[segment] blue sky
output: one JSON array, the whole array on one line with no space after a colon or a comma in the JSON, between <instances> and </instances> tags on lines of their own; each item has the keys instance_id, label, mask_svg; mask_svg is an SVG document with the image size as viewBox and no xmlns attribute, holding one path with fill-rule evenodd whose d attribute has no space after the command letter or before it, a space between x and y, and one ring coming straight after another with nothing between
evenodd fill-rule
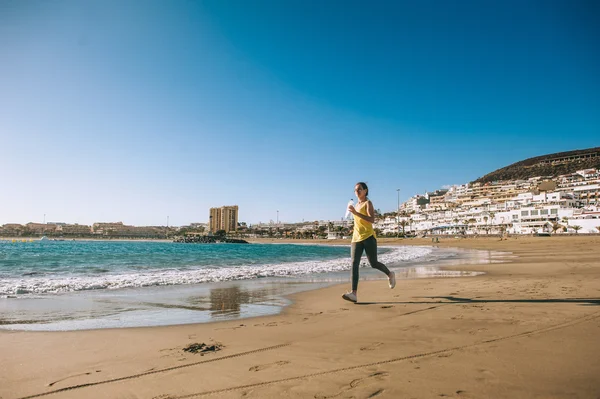
<instances>
[{"instance_id":1,"label":"blue sky","mask_svg":"<svg viewBox=\"0 0 600 399\"><path fill-rule=\"evenodd\" d=\"M288 222L341 218L356 181L367 181L375 207L388 212L396 208L398 187L401 202L415 194L453 184L466 183L503 166L537 155L599 146L600 106L600 7L596 1L145 1L0 1L0 224L51 221L85 224L106 220L140 225L176 225L207 221L209 207L239 204L241 221L253 223L279 219Z\"/></svg>"}]
</instances>

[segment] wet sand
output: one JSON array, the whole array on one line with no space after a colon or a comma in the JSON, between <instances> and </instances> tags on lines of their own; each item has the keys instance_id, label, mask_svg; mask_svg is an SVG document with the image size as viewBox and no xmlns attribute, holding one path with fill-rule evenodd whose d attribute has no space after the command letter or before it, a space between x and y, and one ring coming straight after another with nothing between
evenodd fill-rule
<instances>
[{"instance_id":1,"label":"wet sand","mask_svg":"<svg viewBox=\"0 0 600 399\"><path fill-rule=\"evenodd\" d=\"M279 315L216 323L162 327L56 332L0 331L0 399L12 399L54 392L49 398L139 398L166 399L211 396L230 398L349 398L387 397L392 398L599 398L600 390L600 236L571 237L520 237L502 241L497 238L442 239L438 246L512 252L516 257L507 257L508 263L452 266L458 270L486 271L485 275L467 278L403 280L391 291L384 280L360 282L358 305L340 299L348 284L292 295L293 304ZM380 245L431 245L431 239L393 240L381 239ZM192 344L208 344L208 352L193 354L183 349Z\"/></svg>"}]
</instances>

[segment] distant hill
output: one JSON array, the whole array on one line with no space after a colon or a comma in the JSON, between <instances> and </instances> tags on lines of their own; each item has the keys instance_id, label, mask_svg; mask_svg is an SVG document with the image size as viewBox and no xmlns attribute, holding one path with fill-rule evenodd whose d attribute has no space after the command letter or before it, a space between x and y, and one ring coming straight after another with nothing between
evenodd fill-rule
<instances>
[{"instance_id":1,"label":"distant hill","mask_svg":"<svg viewBox=\"0 0 600 399\"><path fill-rule=\"evenodd\" d=\"M526 179L539 176L555 176L573 173L579 170L590 168L596 168L600 169L600 147L590 148L591 149L577 150L557 153L530 158L510 165L492 172L476 180L471 183L484 183L502 180L513 180Z\"/></svg>"}]
</instances>

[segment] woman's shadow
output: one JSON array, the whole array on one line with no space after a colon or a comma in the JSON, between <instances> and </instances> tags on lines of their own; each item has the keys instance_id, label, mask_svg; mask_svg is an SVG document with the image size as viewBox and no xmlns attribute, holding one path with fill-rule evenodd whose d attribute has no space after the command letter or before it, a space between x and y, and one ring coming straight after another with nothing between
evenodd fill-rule
<instances>
[{"instance_id":1,"label":"woman's shadow","mask_svg":"<svg viewBox=\"0 0 600 399\"><path fill-rule=\"evenodd\" d=\"M357 302L356 305L371 305L394 304L463 304L486 303L536 303L540 304L549 303L570 303L579 304L585 306L596 306L600 305L600 299L596 298L558 298L536 299L478 299L481 297L469 298L465 298L450 296L432 296L430 297L414 297L420 299L428 299L430 300L414 301L396 301L374 302Z\"/></svg>"}]
</instances>

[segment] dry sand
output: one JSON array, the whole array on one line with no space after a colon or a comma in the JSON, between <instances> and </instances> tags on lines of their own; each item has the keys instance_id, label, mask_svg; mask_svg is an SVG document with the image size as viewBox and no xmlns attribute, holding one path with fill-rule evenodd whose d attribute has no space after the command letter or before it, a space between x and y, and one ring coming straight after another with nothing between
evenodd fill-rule
<instances>
[{"instance_id":1,"label":"dry sand","mask_svg":"<svg viewBox=\"0 0 600 399\"><path fill-rule=\"evenodd\" d=\"M501 241L497 238L444 239L436 245L512 252L516 257L507 257L508 263L464 266L460 268L488 272L475 278L400 280L395 290L389 290L386 280L360 282L358 305L340 299L347 285L294 295L294 303L280 315L218 323L165 327L65 332L20 332L0 331L0 399L36 397L49 393L48 398L129 398L165 399L202 397L257 398L600 398L600 236L576 237L522 237ZM222 344L222 350L201 355L184 352L183 348L193 343ZM431 240L382 240L380 244L431 245Z\"/></svg>"}]
</instances>

